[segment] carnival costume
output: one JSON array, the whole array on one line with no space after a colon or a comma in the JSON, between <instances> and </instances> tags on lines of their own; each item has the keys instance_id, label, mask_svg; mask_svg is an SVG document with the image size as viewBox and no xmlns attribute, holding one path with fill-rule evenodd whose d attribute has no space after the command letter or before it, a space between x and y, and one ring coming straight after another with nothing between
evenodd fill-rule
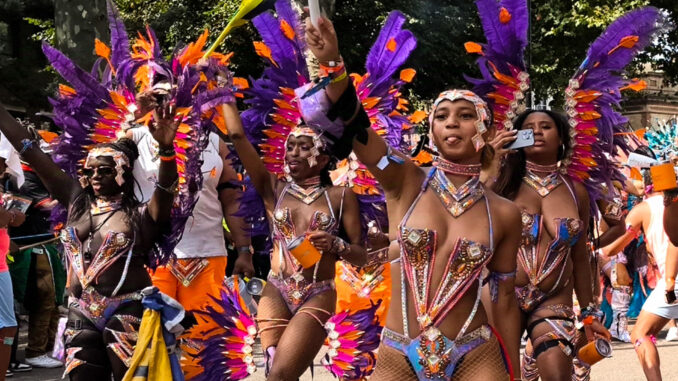
<instances>
[{"instance_id":1,"label":"carnival costume","mask_svg":"<svg viewBox=\"0 0 678 381\"><path fill-rule=\"evenodd\" d=\"M565 183L577 209L578 205L572 182L582 182L588 192L593 211L598 200L611 198L611 193L603 194L603 185L612 190L612 180L623 180L621 174L609 157L620 147L626 149L622 135L618 133L627 120L616 110L622 98L620 91L626 89L641 90L644 84L637 82L625 83L620 74L635 55L651 43L653 37L662 27L660 11L653 8L645 8L628 13L616 21L591 45L586 58L570 81L565 93L565 105L573 146L564 154L564 158L557 166L545 167L528 162L524 182L543 198ZM522 211L523 239L518 255L519 267L528 275L529 284L515 287L521 310L531 317L540 311L548 310L546 318L528 318L528 334L539 324L548 323L554 330L532 341L533 352L526 351L523 359L522 378L532 380L537 378L536 357L553 346L560 347L567 356L574 357L578 338L575 329L575 314L570 305L543 305L549 297L567 285L569 278L563 279L566 263L574 245L585 236L583 220L565 218L555 218L555 238L551 241L544 239L543 228L547 223L541 214L531 214ZM498 4L490 0L478 0L477 4L488 42L484 45L466 43L467 52L482 54L478 61L483 79L469 79L475 86L474 90L488 99L493 108L495 122L499 128L513 129L512 119L525 108L521 104L530 83L523 60L523 52L527 44L526 33L528 18L525 1L504 1ZM575 379L588 379L588 365L575 358ZM555 283L549 290L542 290L538 285L552 274L559 274ZM599 314L594 306L584 306L583 316ZM542 177L534 172L548 174ZM521 26L512 30L512 25Z\"/></svg>"},{"instance_id":2,"label":"carnival costume","mask_svg":"<svg viewBox=\"0 0 678 381\"><path fill-rule=\"evenodd\" d=\"M259 148L267 171L278 176L275 188L275 205L269 216L273 244L272 259L278 260L279 268L273 268L268 277L268 283L277 289L291 314L307 314L325 328L333 349L327 361L332 370L346 379L360 378L370 373L374 363L373 351L378 344L379 328L375 314L378 304L352 315L342 314L333 316L334 312L303 305L314 296L335 289L334 279L317 280L319 261L306 270L291 254L288 245L294 238L314 230L320 230L335 235L340 231L343 209L344 189L338 205L333 205L326 187L319 177L308 179L302 184L297 184L288 176L289 168L284 160L288 137L310 137L313 142L308 164L315 167L319 155L331 146L331 142L304 125L294 90L305 84L312 84L306 62L303 30L298 15L288 0L280 0L275 3L276 14L267 11L251 20L264 41L254 43L255 50L268 64L261 78L254 80L244 92L249 109L241 114L246 137ZM223 333L203 342L200 363L209 373L203 374L202 379L214 379L235 380L244 378L256 370L251 357L251 346L232 343L250 343L259 334L268 330L287 327L288 319L253 318L232 291L224 290L218 308L208 308L208 315L218 321L220 313L237 324L222 324ZM240 215L254 222L252 235L267 231L269 227L260 217L266 215L251 183L246 183L246 190L240 202ZM290 197L310 206L318 203L327 204L328 213L318 210L312 215L306 232L298 231L293 222L291 210L283 206L283 200ZM275 353L275 347L264 348L268 371Z\"/></svg>"},{"instance_id":3,"label":"carnival costume","mask_svg":"<svg viewBox=\"0 0 678 381\"><path fill-rule=\"evenodd\" d=\"M116 180L119 185L124 184L123 173L133 167L133 160L123 152L101 143L114 142L125 135L125 131L138 123L150 123L153 118L150 112L138 120L134 115L138 108L135 102L135 95L160 83L166 84L166 100L176 106L176 118L181 120L176 136L173 154L162 160L176 160L179 177L173 188L165 189L156 183L156 187L175 196L169 224L158 237L149 253L136 252L137 232L131 235L112 231L107 232L99 249L94 254L89 250L93 235L103 224L93 227L86 242L80 242L74 226L67 225L60 232L68 265L69 281L74 274L79 281L82 294L69 297L69 320L65 334L66 350L66 375L77 367L110 368L106 361L106 348L116 355L125 366L129 366L137 339L142 309L140 290L118 294L124 287L130 264L137 258L153 269L169 260L197 200L197 189L201 188L200 155L206 144L209 130L215 128L211 109L222 102L232 101L232 88L216 88L217 70L221 64L220 58L211 58L207 66L193 66L198 61L191 46L179 52L168 61L164 60L153 32L148 28L146 37L140 34L131 51L126 31L115 8L109 3L108 16L111 33L111 48L96 40L96 52L99 57L91 74L79 68L60 52L45 44L43 49L52 66L74 87L60 85L58 99L49 99L54 108L54 122L65 131L54 144L53 161L72 177L79 178L83 187L90 185L82 173L88 170L90 159L102 156L111 157L115 163ZM103 219L104 223L121 208L122 199L105 202L97 199L90 209L90 216L110 214ZM100 285L97 278L119 262L125 263L117 285ZM57 226L66 224L66 214L62 208L52 214ZM139 215L146 213L146 204L139 204ZM114 291L101 292L101 287Z\"/></svg>"}]
</instances>

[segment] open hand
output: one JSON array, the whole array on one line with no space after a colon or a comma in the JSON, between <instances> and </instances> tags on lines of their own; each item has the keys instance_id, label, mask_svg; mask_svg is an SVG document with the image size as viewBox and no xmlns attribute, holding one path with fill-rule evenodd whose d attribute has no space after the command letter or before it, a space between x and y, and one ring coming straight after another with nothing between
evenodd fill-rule
<instances>
[{"instance_id":1,"label":"open hand","mask_svg":"<svg viewBox=\"0 0 678 381\"><path fill-rule=\"evenodd\" d=\"M305 21L306 23L306 41L311 51L320 62L339 61L340 57L337 37L336 32L330 20L324 17L320 17L318 20L318 29L312 23L310 17L307 17Z\"/></svg>"},{"instance_id":2,"label":"open hand","mask_svg":"<svg viewBox=\"0 0 678 381\"><path fill-rule=\"evenodd\" d=\"M173 147L173 143L175 138L178 127L181 121L176 118L176 110L173 105L168 103L162 106L156 107L153 112L154 122L148 127L153 137L161 148L166 148Z\"/></svg>"}]
</instances>

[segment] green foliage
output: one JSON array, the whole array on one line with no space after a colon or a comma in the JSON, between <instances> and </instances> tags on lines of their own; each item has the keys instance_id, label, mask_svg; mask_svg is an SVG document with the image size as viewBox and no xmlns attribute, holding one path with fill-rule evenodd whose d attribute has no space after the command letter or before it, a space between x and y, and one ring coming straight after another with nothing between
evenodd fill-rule
<instances>
[{"instance_id":1,"label":"green foliage","mask_svg":"<svg viewBox=\"0 0 678 381\"><path fill-rule=\"evenodd\" d=\"M365 57L389 11L397 8L408 17L407 28L413 31L418 40L418 46L407 65L417 70L415 81L408 89L412 93L411 99L418 102L429 100L446 88L468 86L461 74L479 76L474 62L475 57L465 53L463 45L466 41L484 42L475 5L472 1L426 0L335 0L332 18L338 31L342 53L351 71L360 72L364 70ZM652 5L665 9L667 15L675 24L678 19L678 0L531 0L531 44L527 59L530 63L532 86L538 100L546 98L565 86L569 78L583 59L590 43L617 17L629 10L645 5ZM214 41L238 7L240 0L115 0L131 35L143 30L147 23L154 29L166 53L196 39L207 27L211 33L208 44ZM255 55L251 42L259 38L252 26L248 25L235 30L218 49L223 52L234 52L233 67L238 76L258 76L262 69L261 59ZM51 0L6 0L0 2L0 23L6 22L4 14L20 15L18 20L30 26L33 38L51 40L53 36L52 22L47 15L35 15L35 8L50 9ZM663 70L669 82L678 83L678 29L658 39L658 44L641 56L636 65L651 63L655 69ZM0 66L21 68L28 64L19 58L2 56L10 41L0 24ZM35 83L35 87L44 91L45 83ZM294 0L303 4L307 0Z\"/></svg>"},{"instance_id":2,"label":"green foliage","mask_svg":"<svg viewBox=\"0 0 678 381\"><path fill-rule=\"evenodd\" d=\"M231 16L237 11L240 1L235 0L115 0L129 31L143 31L145 25L149 25L154 30L167 54L173 49L195 40L207 28L210 33L208 47L225 27ZM258 37L249 25L233 31L217 51L226 52L235 52L232 67L239 76L258 75L262 69L261 61L254 52L252 44Z\"/></svg>"},{"instance_id":3,"label":"green foliage","mask_svg":"<svg viewBox=\"0 0 678 381\"><path fill-rule=\"evenodd\" d=\"M38 27L39 31L31 35L32 40L40 42L44 41L53 45L55 41L55 31L54 24L53 20L46 20L28 17L24 17L24 20L29 24Z\"/></svg>"}]
</instances>

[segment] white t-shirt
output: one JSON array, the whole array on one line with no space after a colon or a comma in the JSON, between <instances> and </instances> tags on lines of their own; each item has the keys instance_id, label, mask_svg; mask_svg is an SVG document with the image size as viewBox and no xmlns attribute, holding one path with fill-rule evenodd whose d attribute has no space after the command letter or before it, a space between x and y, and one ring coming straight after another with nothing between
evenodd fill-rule
<instances>
[{"instance_id":1,"label":"white t-shirt","mask_svg":"<svg viewBox=\"0 0 678 381\"><path fill-rule=\"evenodd\" d=\"M182 238L175 250L176 257L181 259L223 256L227 256L222 224L223 213L221 204L218 197L217 186L223 170L223 161L219 154L219 145L220 139L218 135L210 133L209 142L202 155L203 161L202 169L203 175L203 186L199 194L199 198L191 217L187 221ZM157 150L157 144L146 127L140 127L132 130L134 140L138 146L139 156L134 165L134 176L140 186L134 189L138 199L145 203L151 198L157 179L157 174L160 160L155 158Z\"/></svg>"},{"instance_id":2,"label":"white t-shirt","mask_svg":"<svg viewBox=\"0 0 678 381\"><path fill-rule=\"evenodd\" d=\"M644 202L648 203L650 207L650 221L647 232L645 232L647 249L652 253L660 272L662 279L665 277L665 268L667 253L670 244L669 239L664 229L663 223L664 205L663 194L655 194L646 199Z\"/></svg>"}]
</instances>

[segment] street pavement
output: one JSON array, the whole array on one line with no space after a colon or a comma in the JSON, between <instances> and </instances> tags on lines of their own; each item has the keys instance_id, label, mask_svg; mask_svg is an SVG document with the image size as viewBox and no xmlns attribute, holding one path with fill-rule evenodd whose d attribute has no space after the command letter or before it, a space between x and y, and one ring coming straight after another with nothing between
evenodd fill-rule
<instances>
[{"instance_id":1,"label":"street pavement","mask_svg":"<svg viewBox=\"0 0 678 381\"><path fill-rule=\"evenodd\" d=\"M593 366L591 381L641 381L645 379L632 345L628 344L615 342L613 346L613 357L602 361ZM667 331L663 331L658 339L658 344L661 362L662 373L665 380L678 380L678 362L674 360L678 358L678 342L665 342L663 339ZM17 374L7 381L55 381L61 379L63 368L58 369L34 369L33 371L21 374ZM323 350L316 360L314 381L326 381L335 380L319 363ZM256 381L265 381L263 368L259 368L249 380ZM306 372L301 378L302 381L312 381L310 372ZM260 352L256 360L259 364L264 362ZM22 333L22 342L25 343L25 333ZM22 352L25 344L20 348Z\"/></svg>"}]
</instances>

